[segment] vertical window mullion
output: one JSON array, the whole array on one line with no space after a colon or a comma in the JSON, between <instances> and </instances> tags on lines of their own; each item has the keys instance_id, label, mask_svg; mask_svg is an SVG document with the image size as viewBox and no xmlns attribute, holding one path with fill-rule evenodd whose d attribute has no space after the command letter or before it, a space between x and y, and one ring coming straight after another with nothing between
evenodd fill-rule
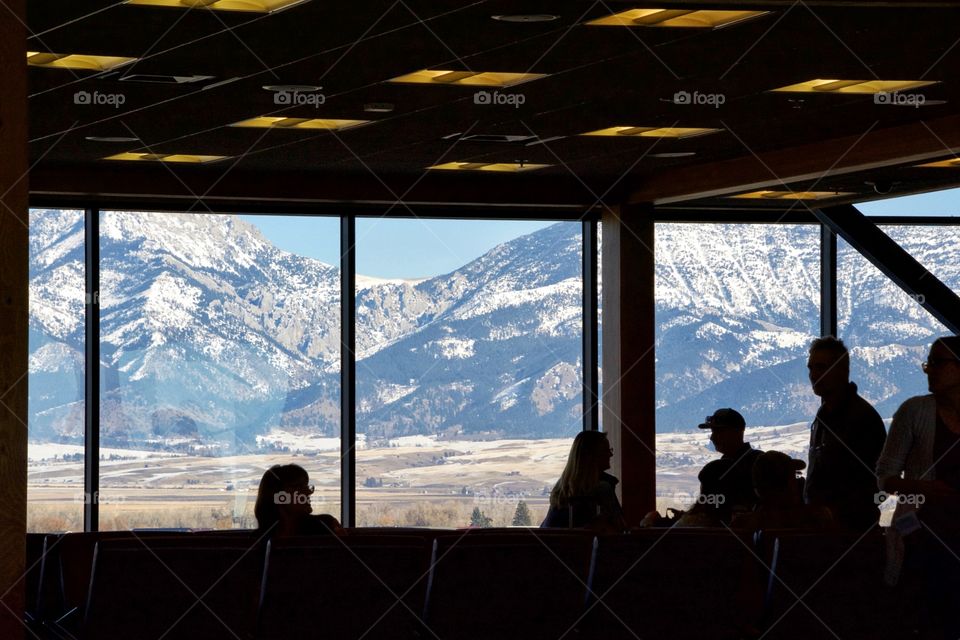
<instances>
[{"instance_id":1,"label":"vertical window mullion","mask_svg":"<svg viewBox=\"0 0 960 640\"><path fill-rule=\"evenodd\" d=\"M99 234L99 208L85 209L84 221L85 233L85 279L86 283L85 320L85 366L84 463L84 531L97 531L99 527L99 488L100 358L99 266L100 257Z\"/></svg>"},{"instance_id":2,"label":"vertical window mullion","mask_svg":"<svg viewBox=\"0 0 960 640\"><path fill-rule=\"evenodd\" d=\"M837 235L826 225L820 224L821 235L820 304L820 336L837 336L838 325L837 312Z\"/></svg>"},{"instance_id":3,"label":"vertical window mullion","mask_svg":"<svg viewBox=\"0 0 960 640\"><path fill-rule=\"evenodd\" d=\"M354 215L343 215L341 219L340 241L341 245L340 268L341 284L341 518L344 527L356 526L356 362L355 357L356 327L356 220Z\"/></svg>"},{"instance_id":4,"label":"vertical window mullion","mask_svg":"<svg viewBox=\"0 0 960 640\"><path fill-rule=\"evenodd\" d=\"M582 221L582 258L583 262L582 273L583 309L582 332L582 374L583 430L597 430L599 426L598 340L598 222L593 215Z\"/></svg>"}]
</instances>

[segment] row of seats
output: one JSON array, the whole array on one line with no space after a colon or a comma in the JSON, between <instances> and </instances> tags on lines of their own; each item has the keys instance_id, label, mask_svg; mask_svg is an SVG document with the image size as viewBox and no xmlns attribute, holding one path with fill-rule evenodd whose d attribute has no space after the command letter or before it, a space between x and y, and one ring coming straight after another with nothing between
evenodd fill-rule
<instances>
[{"instance_id":1,"label":"row of seats","mask_svg":"<svg viewBox=\"0 0 960 640\"><path fill-rule=\"evenodd\" d=\"M597 537L582 531L523 529L428 530L354 529L342 537L311 537L269 542L252 532L114 532L48 535L27 588L35 589L29 610L42 633L93 640L142 638L256 640L296 638L376 639L594 638L606 640L673 637L735 638L755 634L768 638L829 637L882 639L908 637L913 625L903 594L882 586L883 542L880 529L862 537L819 533L775 532L735 535L728 530L678 529L640 531L630 535Z\"/></svg>"}]
</instances>

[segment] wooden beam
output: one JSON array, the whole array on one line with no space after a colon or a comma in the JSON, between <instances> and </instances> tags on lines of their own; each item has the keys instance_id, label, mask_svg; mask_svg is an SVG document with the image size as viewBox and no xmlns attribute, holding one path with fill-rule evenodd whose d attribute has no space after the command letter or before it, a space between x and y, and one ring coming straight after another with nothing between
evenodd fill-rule
<instances>
[{"instance_id":1,"label":"wooden beam","mask_svg":"<svg viewBox=\"0 0 960 640\"><path fill-rule=\"evenodd\" d=\"M0 638L15 640L23 639L24 584L26 525L28 324L28 239L27 67L24 61L26 0L7 0L0 12L0 83L3 89L0 99L0 597Z\"/></svg>"},{"instance_id":2,"label":"wooden beam","mask_svg":"<svg viewBox=\"0 0 960 640\"><path fill-rule=\"evenodd\" d=\"M31 197L42 201L57 200L70 203L73 207L129 203L159 203L203 212L207 210L199 198L208 206L259 207L265 204L299 206L351 203L391 206L401 197L405 205L481 205L489 215L496 216L498 207L517 206L578 209L595 202L591 190L567 176L541 178L525 175L452 175L448 172L379 177L368 173L350 174L290 172L254 173L238 169L231 171L228 165L187 168L144 163L131 166L104 163L93 166L38 166L31 174ZM408 210L398 203L390 213L400 215Z\"/></svg>"},{"instance_id":3,"label":"wooden beam","mask_svg":"<svg viewBox=\"0 0 960 640\"><path fill-rule=\"evenodd\" d=\"M841 205L813 211L826 228L839 235L883 273L895 284L956 335L960 335L960 297L878 227L851 205Z\"/></svg>"},{"instance_id":4,"label":"wooden beam","mask_svg":"<svg viewBox=\"0 0 960 640\"><path fill-rule=\"evenodd\" d=\"M654 227L651 207L630 206L617 211L605 211L602 218L603 328L602 350L603 372L602 399L602 428L607 433L614 450L613 471L620 479L621 498L628 524L637 525L644 515L655 507L655 418Z\"/></svg>"},{"instance_id":5,"label":"wooden beam","mask_svg":"<svg viewBox=\"0 0 960 640\"><path fill-rule=\"evenodd\" d=\"M756 189L781 188L785 184L899 165L911 165L951 156L960 150L960 114L934 120L875 130L863 136L857 135L820 141L798 146L754 155L746 152L743 156L720 162L688 166L655 174L642 180L627 200L631 203L652 202L659 205L727 195Z\"/></svg>"}]
</instances>

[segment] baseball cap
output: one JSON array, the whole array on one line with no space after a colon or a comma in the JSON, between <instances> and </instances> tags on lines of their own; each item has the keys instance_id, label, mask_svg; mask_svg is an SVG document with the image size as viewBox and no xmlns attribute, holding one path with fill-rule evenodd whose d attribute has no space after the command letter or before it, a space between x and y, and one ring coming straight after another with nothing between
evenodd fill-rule
<instances>
[{"instance_id":1,"label":"baseball cap","mask_svg":"<svg viewBox=\"0 0 960 640\"><path fill-rule=\"evenodd\" d=\"M705 422L697 426L701 429L711 429L719 427L732 427L740 429L744 429L746 425L743 416L738 412L731 408L722 408L715 411L713 415L705 417Z\"/></svg>"}]
</instances>

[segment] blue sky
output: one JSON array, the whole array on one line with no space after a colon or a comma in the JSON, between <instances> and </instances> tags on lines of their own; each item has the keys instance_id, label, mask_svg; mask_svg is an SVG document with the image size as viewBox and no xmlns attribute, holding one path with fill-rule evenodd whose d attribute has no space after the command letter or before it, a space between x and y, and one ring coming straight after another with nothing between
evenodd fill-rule
<instances>
[{"instance_id":1,"label":"blue sky","mask_svg":"<svg viewBox=\"0 0 960 640\"><path fill-rule=\"evenodd\" d=\"M554 224L548 221L443 220L362 218L357 221L357 270L360 274L385 278L422 278L450 272L487 252L496 245ZM331 264L339 264L339 220L335 218L319 218L288 216L254 216L242 215L243 219L257 226L268 239L281 249L297 254L316 258Z\"/></svg>"},{"instance_id":2,"label":"blue sky","mask_svg":"<svg viewBox=\"0 0 960 640\"><path fill-rule=\"evenodd\" d=\"M357 224L357 266L359 274L387 278L421 278L447 273L482 255L498 244L545 227L554 223L538 221L449 220L361 218ZM319 218L288 216L246 216L240 216L259 227L265 236L281 249L334 264L339 263L339 221L335 218ZM960 216L960 188L931 193L876 201L857 205L865 215L943 215Z\"/></svg>"},{"instance_id":3,"label":"blue sky","mask_svg":"<svg viewBox=\"0 0 960 640\"><path fill-rule=\"evenodd\" d=\"M960 189L950 189L930 193L880 200L857 205L858 209L866 215L873 215L936 216L941 215L960 216Z\"/></svg>"}]
</instances>

